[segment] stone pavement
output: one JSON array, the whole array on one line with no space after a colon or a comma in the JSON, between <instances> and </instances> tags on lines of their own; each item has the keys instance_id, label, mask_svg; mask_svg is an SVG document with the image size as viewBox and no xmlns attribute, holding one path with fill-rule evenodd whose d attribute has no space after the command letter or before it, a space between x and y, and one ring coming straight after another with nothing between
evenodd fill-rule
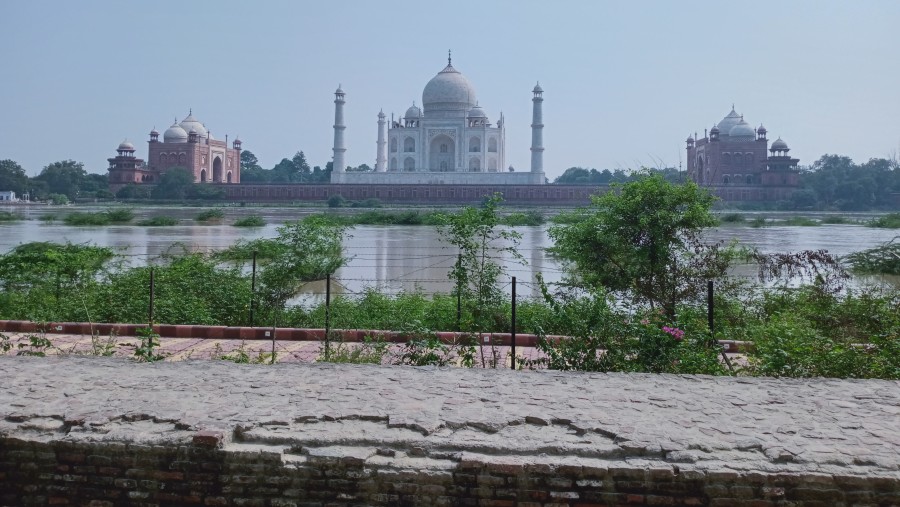
<instances>
[{"instance_id":1,"label":"stone pavement","mask_svg":"<svg viewBox=\"0 0 900 507\"><path fill-rule=\"evenodd\" d=\"M900 479L900 381L867 380L740 378L636 374L593 374L560 372L310 364L242 365L216 361L191 361L139 364L121 359L72 357L0 357L0 437L42 442L172 444L189 443L199 430L218 430L225 434L225 450L265 450L288 455L352 457L367 463L387 459L407 462L412 467L475 456L488 460L655 468L684 470L846 475Z\"/></svg>"}]
</instances>

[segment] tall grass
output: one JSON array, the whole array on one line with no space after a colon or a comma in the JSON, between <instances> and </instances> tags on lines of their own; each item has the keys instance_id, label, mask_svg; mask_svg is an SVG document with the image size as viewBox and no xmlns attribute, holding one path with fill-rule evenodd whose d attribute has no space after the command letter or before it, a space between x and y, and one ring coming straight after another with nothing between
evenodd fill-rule
<instances>
[{"instance_id":1,"label":"tall grass","mask_svg":"<svg viewBox=\"0 0 900 507\"><path fill-rule=\"evenodd\" d=\"M866 224L870 227L895 229L900 228L900 213L889 213L891 214L884 215L871 220Z\"/></svg>"},{"instance_id":2,"label":"tall grass","mask_svg":"<svg viewBox=\"0 0 900 507\"><path fill-rule=\"evenodd\" d=\"M223 210L219 208L214 208L202 212L198 214L194 219L198 222L205 223L216 222L221 221L225 215Z\"/></svg>"},{"instance_id":3,"label":"tall grass","mask_svg":"<svg viewBox=\"0 0 900 507\"><path fill-rule=\"evenodd\" d=\"M0 223L5 222L12 222L22 220L24 217L21 215L16 213L5 211L0 211Z\"/></svg>"},{"instance_id":4,"label":"tall grass","mask_svg":"<svg viewBox=\"0 0 900 507\"><path fill-rule=\"evenodd\" d=\"M145 219L138 222L137 225L142 226L174 226L178 224L178 219L168 216L157 216L151 218Z\"/></svg>"},{"instance_id":5,"label":"tall grass","mask_svg":"<svg viewBox=\"0 0 900 507\"><path fill-rule=\"evenodd\" d=\"M257 215L252 215L245 217L241 218L235 221L232 225L236 227L261 227L266 225L265 220L261 216Z\"/></svg>"}]
</instances>

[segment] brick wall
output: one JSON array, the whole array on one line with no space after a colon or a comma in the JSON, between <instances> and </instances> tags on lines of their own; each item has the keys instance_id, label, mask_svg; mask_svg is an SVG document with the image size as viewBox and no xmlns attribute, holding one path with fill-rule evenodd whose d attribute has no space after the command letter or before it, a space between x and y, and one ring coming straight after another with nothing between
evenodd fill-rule
<instances>
[{"instance_id":1,"label":"brick wall","mask_svg":"<svg viewBox=\"0 0 900 507\"><path fill-rule=\"evenodd\" d=\"M604 466L596 461L542 462L539 457L457 455L444 460L380 448L370 457L311 448L290 449L297 454L283 454L262 449L223 450L223 433L204 431L194 433L192 441L161 446L111 442L93 443L42 442L0 437L0 505L83 505L99 507L123 505L292 506L347 506L354 505L527 507L632 505L755 506L900 505L900 478L839 475L692 470L660 465Z\"/></svg>"}]
</instances>

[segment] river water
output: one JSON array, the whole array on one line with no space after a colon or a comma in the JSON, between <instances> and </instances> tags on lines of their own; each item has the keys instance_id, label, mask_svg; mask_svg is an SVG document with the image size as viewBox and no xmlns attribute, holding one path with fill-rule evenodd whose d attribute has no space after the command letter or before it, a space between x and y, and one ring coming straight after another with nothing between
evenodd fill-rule
<instances>
[{"instance_id":1,"label":"river water","mask_svg":"<svg viewBox=\"0 0 900 507\"><path fill-rule=\"evenodd\" d=\"M224 224L230 224L235 218L253 213L264 217L268 225L256 228L241 228L228 225L200 225L193 221L197 208L155 208L135 211L138 219L160 215L174 216L181 219L180 225L168 227L147 227L132 225L120 225L97 227L71 227L58 222L44 222L37 219L48 212L62 215L71 211L98 211L83 207L62 209L35 206L14 208L28 219L0 225L0 252L4 253L19 244L36 241L88 243L114 248L127 255L132 264L144 264L180 244L193 251L210 251L226 248L238 240L275 236L279 225L323 209L269 208L227 208ZM426 293L448 292L452 289L446 275L456 259L456 250L443 244L436 228L427 226L356 226L351 231L344 248L350 257L349 263L335 274L332 290L337 293L357 293L367 287L377 287L386 292L420 290ZM824 249L839 256L878 245L900 235L900 231L870 228L859 225L823 225L814 227L778 226L755 228L738 225L721 227L710 232L709 240L736 240L745 245L756 247L765 252L781 252ZM515 228L522 236L518 251L525 263L517 263L508 254L504 260L509 276L517 276L518 294L538 296L538 291L534 281L538 272L550 283L559 282L562 276L559 265L545 250L551 243L545 226ZM324 283L311 283L303 289L308 294L324 294ZM755 271L749 267L738 268L738 273L752 276Z\"/></svg>"}]
</instances>

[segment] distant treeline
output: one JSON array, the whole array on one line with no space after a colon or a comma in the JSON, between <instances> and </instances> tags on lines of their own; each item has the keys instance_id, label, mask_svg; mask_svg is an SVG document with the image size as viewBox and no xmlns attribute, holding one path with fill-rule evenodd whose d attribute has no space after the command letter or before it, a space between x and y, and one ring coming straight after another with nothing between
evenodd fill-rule
<instances>
[{"instance_id":1,"label":"distant treeline","mask_svg":"<svg viewBox=\"0 0 900 507\"><path fill-rule=\"evenodd\" d=\"M800 166L800 186L789 201L774 203L772 207L789 210L826 210L859 211L897 208L895 193L900 193L900 164L896 158L874 158L862 164L854 163L849 157L837 155L824 155L810 166ZM634 181L640 174L617 169L613 171L571 167L554 180L553 184L582 185L595 185L599 186ZM649 169L649 172L662 174L665 179L674 183L686 181L686 174L674 168Z\"/></svg>"}]
</instances>

